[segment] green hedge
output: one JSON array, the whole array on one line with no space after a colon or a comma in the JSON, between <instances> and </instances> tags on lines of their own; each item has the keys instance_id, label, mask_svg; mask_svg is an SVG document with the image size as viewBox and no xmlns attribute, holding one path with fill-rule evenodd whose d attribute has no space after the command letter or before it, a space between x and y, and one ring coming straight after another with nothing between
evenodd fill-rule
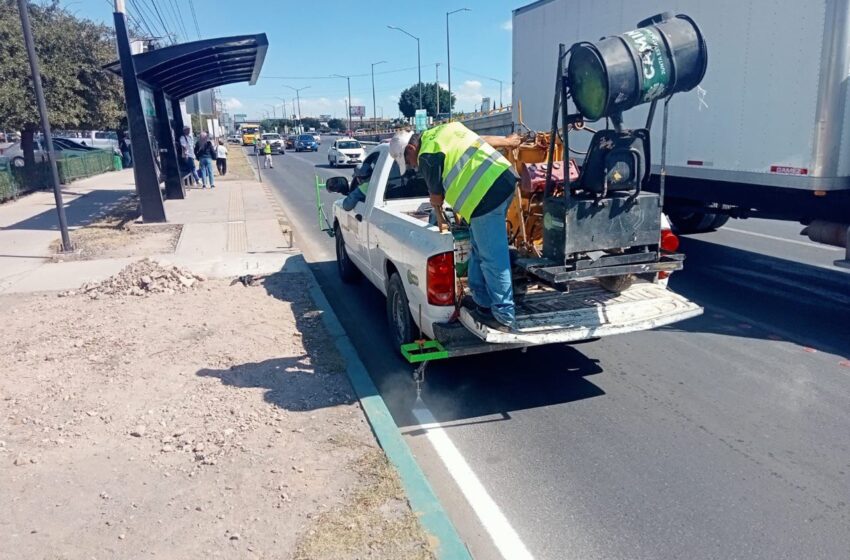
<instances>
[{"instance_id":1,"label":"green hedge","mask_svg":"<svg viewBox=\"0 0 850 560\"><path fill-rule=\"evenodd\" d=\"M52 188L50 164L43 162L37 163L34 168L17 168L5 162L0 162L0 202L34 190L47 189ZM57 159L57 167L61 184L66 184L78 179L97 175L115 169L112 151L106 150L96 150L63 155Z\"/></svg>"}]
</instances>

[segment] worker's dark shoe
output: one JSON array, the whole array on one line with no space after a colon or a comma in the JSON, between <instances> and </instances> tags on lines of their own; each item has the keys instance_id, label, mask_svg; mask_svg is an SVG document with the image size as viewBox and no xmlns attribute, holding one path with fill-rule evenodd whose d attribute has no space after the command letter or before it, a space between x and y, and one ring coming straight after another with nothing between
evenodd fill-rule
<instances>
[{"instance_id":1,"label":"worker's dark shoe","mask_svg":"<svg viewBox=\"0 0 850 560\"><path fill-rule=\"evenodd\" d=\"M490 308L484 307L477 304L474 299L471 295L464 295L461 301L461 307L465 308L470 311L478 310L485 314L490 314Z\"/></svg>"},{"instance_id":2,"label":"worker's dark shoe","mask_svg":"<svg viewBox=\"0 0 850 560\"><path fill-rule=\"evenodd\" d=\"M485 312L481 308L470 311L471 317L477 322L482 324L493 330L506 333L514 332L512 328L499 322L488 310Z\"/></svg>"}]
</instances>

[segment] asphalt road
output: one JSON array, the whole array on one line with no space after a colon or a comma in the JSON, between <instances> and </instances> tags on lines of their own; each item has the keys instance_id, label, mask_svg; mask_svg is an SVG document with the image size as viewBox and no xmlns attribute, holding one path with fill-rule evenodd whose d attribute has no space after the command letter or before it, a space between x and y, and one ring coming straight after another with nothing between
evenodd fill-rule
<instances>
[{"instance_id":1,"label":"asphalt road","mask_svg":"<svg viewBox=\"0 0 850 560\"><path fill-rule=\"evenodd\" d=\"M572 346L557 346L459 359L435 364L429 371L423 400L477 480L532 557L540 559L586 559L850 558L850 274L830 266L841 252L814 245L798 236L799 225L752 221L731 221L725 230L684 239L685 270L672 276L671 288L706 307L704 316L653 331L618 336ZM415 398L410 369L389 342L382 295L365 282L351 288L336 277L333 241L317 228L314 177L351 173L327 169L327 138L318 152L275 156L276 169L263 171L263 179L273 185L296 229L296 239L423 468L476 558L516 557L509 547L495 544L484 523L457 486L458 464L443 457L411 413ZM322 195L328 206L336 196Z\"/></svg>"}]
</instances>

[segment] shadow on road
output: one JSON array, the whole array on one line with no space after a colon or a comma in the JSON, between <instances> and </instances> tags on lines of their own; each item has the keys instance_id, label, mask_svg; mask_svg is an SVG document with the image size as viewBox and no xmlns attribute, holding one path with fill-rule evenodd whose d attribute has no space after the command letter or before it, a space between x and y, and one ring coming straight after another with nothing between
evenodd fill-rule
<instances>
[{"instance_id":1,"label":"shadow on road","mask_svg":"<svg viewBox=\"0 0 850 560\"><path fill-rule=\"evenodd\" d=\"M850 325L846 319L850 306L850 274L691 238L683 238L681 250L687 255L684 270L671 276L670 286L674 291L707 308L702 317L669 326L663 329L690 332L707 332L751 338L775 340L786 337L780 333L791 333L797 342L822 350L845 354L849 353Z\"/></svg>"}]
</instances>

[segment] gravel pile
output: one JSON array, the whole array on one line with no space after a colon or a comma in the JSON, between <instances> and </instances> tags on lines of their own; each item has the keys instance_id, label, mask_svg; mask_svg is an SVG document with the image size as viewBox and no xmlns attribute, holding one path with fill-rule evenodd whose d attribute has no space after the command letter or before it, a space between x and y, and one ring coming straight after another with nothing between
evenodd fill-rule
<instances>
[{"instance_id":1,"label":"gravel pile","mask_svg":"<svg viewBox=\"0 0 850 560\"><path fill-rule=\"evenodd\" d=\"M130 264L117 274L99 283L87 283L77 292L64 292L59 296L71 296L79 293L87 295L93 299L97 299L103 296L143 296L155 293L171 294L185 292L191 289L199 282L204 281L203 277L175 266L164 266L157 262L147 258Z\"/></svg>"}]
</instances>

